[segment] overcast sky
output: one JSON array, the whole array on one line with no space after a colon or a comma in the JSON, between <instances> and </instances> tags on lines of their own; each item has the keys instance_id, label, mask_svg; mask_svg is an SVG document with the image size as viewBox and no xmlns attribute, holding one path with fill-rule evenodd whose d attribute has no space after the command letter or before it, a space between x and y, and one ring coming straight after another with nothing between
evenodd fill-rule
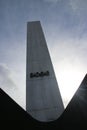
<instances>
[{"instance_id":1,"label":"overcast sky","mask_svg":"<svg viewBox=\"0 0 87 130\"><path fill-rule=\"evenodd\" d=\"M26 85L25 81L26 79L25 75L26 67L26 32L27 22L30 21L37 21L37 20L41 21L41 23L45 36L52 60L54 67L57 79L63 100L65 106L66 106L75 92L79 86L87 71L87 0L0 0L0 87L4 90L18 103L25 109L25 93Z\"/></svg>"}]
</instances>

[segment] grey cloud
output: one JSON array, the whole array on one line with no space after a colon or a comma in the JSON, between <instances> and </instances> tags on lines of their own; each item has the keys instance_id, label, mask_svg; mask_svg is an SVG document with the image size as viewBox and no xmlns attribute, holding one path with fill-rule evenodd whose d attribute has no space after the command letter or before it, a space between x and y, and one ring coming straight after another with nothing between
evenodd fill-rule
<instances>
[{"instance_id":1,"label":"grey cloud","mask_svg":"<svg viewBox=\"0 0 87 130\"><path fill-rule=\"evenodd\" d=\"M71 7L73 10L74 11L76 12L74 13L81 13L81 11L85 11L87 8L86 9L87 1L87 0L69 0L70 2Z\"/></svg>"},{"instance_id":2,"label":"grey cloud","mask_svg":"<svg viewBox=\"0 0 87 130\"><path fill-rule=\"evenodd\" d=\"M20 88L20 85L18 88L17 83L16 85L11 75L12 73L12 71L4 64L0 64L0 87L14 100L22 107L25 109L25 93L22 92Z\"/></svg>"},{"instance_id":3,"label":"grey cloud","mask_svg":"<svg viewBox=\"0 0 87 130\"><path fill-rule=\"evenodd\" d=\"M43 0L46 2L56 3L57 2L61 0Z\"/></svg>"},{"instance_id":4,"label":"grey cloud","mask_svg":"<svg viewBox=\"0 0 87 130\"><path fill-rule=\"evenodd\" d=\"M5 65L4 64L0 64L0 87L3 89L8 89L6 90L16 88L16 86L11 76L11 72L9 68Z\"/></svg>"}]
</instances>

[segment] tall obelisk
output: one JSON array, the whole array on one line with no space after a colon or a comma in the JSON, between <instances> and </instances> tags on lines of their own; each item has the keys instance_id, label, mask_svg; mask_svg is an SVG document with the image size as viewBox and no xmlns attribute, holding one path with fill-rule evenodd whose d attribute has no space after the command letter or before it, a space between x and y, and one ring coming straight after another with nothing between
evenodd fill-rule
<instances>
[{"instance_id":1,"label":"tall obelisk","mask_svg":"<svg viewBox=\"0 0 87 130\"><path fill-rule=\"evenodd\" d=\"M52 64L51 60L46 43L46 42L42 29L41 25L39 21L34 21L32 22L28 22L27 27L27 57L26 76L26 109L29 114L34 118L40 121L49 121L56 120L62 113L64 109L63 103L61 97L56 79Z\"/></svg>"}]
</instances>

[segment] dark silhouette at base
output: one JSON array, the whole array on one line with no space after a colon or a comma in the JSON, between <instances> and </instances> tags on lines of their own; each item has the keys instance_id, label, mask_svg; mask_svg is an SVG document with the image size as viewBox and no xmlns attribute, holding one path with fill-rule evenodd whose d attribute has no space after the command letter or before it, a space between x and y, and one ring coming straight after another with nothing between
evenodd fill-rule
<instances>
[{"instance_id":1,"label":"dark silhouette at base","mask_svg":"<svg viewBox=\"0 0 87 130\"><path fill-rule=\"evenodd\" d=\"M87 129L87 75L86 75L77 91L70 102L65 110L59 119L56 120L51 122L42 122L38 121L33 118L24 110L14 101L1 89L0 90L0 126L3 130L6 126L6 129L10 129L12 130L13 128L16 129L21 129L23 128L24 130L31 129L41 129L39 130L51 129L55 130L60 129L60 130L73 128L74 130L77 129Z\"/></svg>"}]
</instances>

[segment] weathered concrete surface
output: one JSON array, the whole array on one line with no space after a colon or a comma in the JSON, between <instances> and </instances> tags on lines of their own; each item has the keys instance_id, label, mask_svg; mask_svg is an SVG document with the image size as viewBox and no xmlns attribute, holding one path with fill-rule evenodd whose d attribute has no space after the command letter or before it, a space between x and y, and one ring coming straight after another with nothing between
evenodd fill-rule
<instances>
[{"instance_id":1,"label":"weathered concrete surface","mask_svg":"<svg viewBox=\"0 0 87 130\"><path fill-rule=\"evenodd\" d=\"M35 22L28 22L27 27L27 61L26 78L26 108L27 112L32 115L35 119L42 121L49 121L57 119L61 115L64 110L64 109L61 97L58 86L55 76L51 60L46 43L42 29L39 21ZM46 73L47 72L50 74L46 75ZM33 78L32 76L33 74ZM40 75L41 74L43 75Z\"/></svg>"}]
</instances>

